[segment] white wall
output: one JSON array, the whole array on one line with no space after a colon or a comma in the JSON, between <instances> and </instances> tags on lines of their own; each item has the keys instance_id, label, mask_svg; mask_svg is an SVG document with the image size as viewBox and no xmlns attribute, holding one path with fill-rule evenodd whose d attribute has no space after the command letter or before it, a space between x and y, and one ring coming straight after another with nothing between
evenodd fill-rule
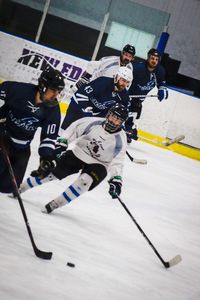
<instances>
[{"instance_id":1,"label":"white wall","mask_svg":"<svg viewBox=\"0 0 200 300\"><path fill-rule=\"evenodd\" d=\"M0 32L0 79L7 80L11 80L37 83L37 79L45 63L49 63L61 71L66 78L66 83L68 85L79 78L86 67L87 61L81 59L40 45L35 43ZM172 138L183 133L185 136L184 144L185 143L194 147L200 148L200 99L190 96L184 94L173 90L169 90L169 98L161 103L155 98L147 98L143 105L143 113L141 118L138 122L138 128L142 130L159 136ZM156 88L150 94L157 93ZM69 101L65 97L63 101Z\"/></svg>"},{"instance_id":2,"label":"white wall","mask_svg":"<svg viewBox=\"0 0 200 300\"><path fill-rule=\"evenodd\" d=\"M199 23L200 17L200 1L198 0L156 0L130 0L130 1L170 13L171 15L168 26L168 32L170 35L165 52L168 53L174 59L180 60L181 62L179 73L200 80L200 62L199 58L200 48L200 27Z\"/></svg>"},{"instance_id":3,"label":"white wall","mask_svg":"<svg viewBox=\"0 0 200 300\"><path fill-rule=\"evenodd\" d=\"M182 143L195 147L200 148L200 99L171 89L169 87L169 95L168 99L161 102L159 102L157 98L147 98L143 104L143 110L141 118L137 121L138 128L144 131L149 132L158 136L173 138L182 134L186 136ZM155 88L149 94L157 94L157 89Z\"/></svg>"}]
</instances>

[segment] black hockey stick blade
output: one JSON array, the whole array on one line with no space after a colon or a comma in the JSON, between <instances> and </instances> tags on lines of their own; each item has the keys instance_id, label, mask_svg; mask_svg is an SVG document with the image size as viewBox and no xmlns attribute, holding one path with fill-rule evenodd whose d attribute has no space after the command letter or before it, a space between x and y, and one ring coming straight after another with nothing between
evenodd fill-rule
<instances>
[{"instance_id":1,"label":"black hockey stick blade","mask_svg":"<svg viewBox=\"0 0 200 300\"><path fill-rule=\"evenodd\" d=\"M33 248L36 256L42 259L49 260L52 258L52 254L54 253L50 252L46 252L41 250L37 248L35 244L33 244Z\"/></svg>"},{"instance_id":2,"label":"black hockey stick blade","mask_svg":"<svg viewBox=\"0 0 200 300\"><path fill-rule=\"evenodd\" d=\"M165 269L166 268L167 268L177 265L180 261L181 263L182 259L181 255L177 255L169 261L168 262L164 262Z\"/></svg>"},{"instance_id":3,"label":"black hockey stick blade","mask_svg":"<svg viewBox=\"0 0 200 300\"><path fill-rule=\"evenodd\" d=\"M153 250L154 252L162 263L166 269L173 266L179 263L182 259L180 255L177 255L169 261L167 262L164 260L155 247L150 240L141 227L131 213L125 204L121 199L118 195L117 198L118 199L120 203L126 211L141 233Z\"/></svg>"},{"instance_id":4,"label":"black hockey stick blade","mask_svg":"<svg viewBox=\"0 0 200 300\"><path fill-rule=\"evenodd\" d=\"M140 164L147 164L147 160L143 159L137 159L131 156L127 150L126 153L130 160L135 163Z\"/></svg>"},{"instance_id":5,"label":"black hockey stick blade","mask_svg":"<svg viewBox=\"0 0 200 300\"><path fill-rule=\"evenodd\" d=\"M22 213L24 220L29 236L34 252L36 256L42 259L50 260L52 256L52 252L46 252L41 250L37 248L36 244L35 244L31 229L26 213L21 196L20 197L19 191L17 187L17 184L15 184L15 193L17 197ZM13 178L13 181L15 181L15 178ZM14 177L14 174L13 175Z\"/></svg>"}]
</instances>

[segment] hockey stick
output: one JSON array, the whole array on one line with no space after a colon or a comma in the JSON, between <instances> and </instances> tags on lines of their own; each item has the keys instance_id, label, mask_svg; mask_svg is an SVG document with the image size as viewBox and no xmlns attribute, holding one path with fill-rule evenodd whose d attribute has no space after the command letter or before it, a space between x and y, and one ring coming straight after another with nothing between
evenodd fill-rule
<instances>
[{"instance_id":1,"label":"hockey stick","mask_svg":"<svg viewBox=\"0 0 200 300\"><path fill-rule=\"evenodd\" d=\"M167 268L171 267L179 263L182 259L180 255L177 255L174 257L169 261L164 261L164 260L158 252L145 233L135 219L132 215L131 213L126 206L122 201L118 195L117 198L123 207L129 215L139 230L151 247L166 269Z\"/></svg>"},{"instance_id":2,"label":"hockey stick","mask_svg":"<svg viewBox=\"0 0 200 300\"><path fill-rule=\"evenodd\" d=\"M130 155L128 151L126 151L126 153L130 160L135 163L140 164L147 164L147 160L142 159L138 159L134 158Z\"/></svg>"},{"instance_id":3,"label":"hockey stick","mask_svg":"<svg viewBox=\"0 0 200 300\"><path fill-rule=\"evenodd\" d=\"M148 141L154 143L158 144L162 146L167 146L167 147L175 143L177 143L184 139L186 137L183 135L182 135L175 137L175 138L168 141L164 141L160 142L156 140L151 139L146 137L138 136L140 139Z\"/></svg>"},{"instance_id":4,"label":"hockey stick","mask_svg":"<svg viewBox=\"0 0 200 300\"><path fill-rule=\"evenodd\" d=\"M2 139L1 143L1 147L4 158L7 165L14 192L16 195L22 212L26 226L33 249L36 256L40 258L49 260L52 256L52 252L46 252L39 249L37 247L35 244L34 239L32 234L31 229L26 213L19 191L16 181L16 179L11 165L10 160L8 155L4 144Z\"/></svg>"},{"instance_id":5,"label":"hockey stick","mask_svg":"<svg viewBox=\"0 0 200 300\"><path fill-rule=\"evenodd\" d=\"M140 98L153 97L157 97L157 95L129 95L130 98Z\"/></svg>"}]
</instances>

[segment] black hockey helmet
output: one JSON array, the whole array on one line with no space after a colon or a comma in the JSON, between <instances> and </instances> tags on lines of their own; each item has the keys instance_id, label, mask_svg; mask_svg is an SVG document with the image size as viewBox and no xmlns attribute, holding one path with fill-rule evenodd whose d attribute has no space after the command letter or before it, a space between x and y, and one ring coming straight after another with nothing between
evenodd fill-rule
<instances>
[{"instance_id":1,"label":"black hockey helmet","mask_svg":"<svg viewBox=\"0 0 200 300\"><path fill-rule=\"evenodd\" d=\"M128 116L128 109L123 105L119 103L116 104L110 108L106 116L106 120L104 125L104 129L109 132L112 133L118 131L121 127L123 123L127 120ZM116 117L119 121L120 119L120 123L118 124L117 125L110 120L109 119L110 116L112 116Z\"/></svg>"},{"instance_id":2,"label":"black hockey helmet","mask_svg":"<svg viewBox=\"0 0 200 300\"><path fill-rule=\"evenodd\" d=\"M39 92L42 94L44 94L48 88L59 91L59 93L63 90L65 86L64 77L61 72L52 68L48 68L42 72L38 80L38 84Z\"/></svg>"},{"instance_id":3,"label":"black hockey helmet","mask_svg":"<svg viewBox=\"0 0 200 300\"><path fill-rule=\"evenodd\" d=\"M148 52L148 59L151 55L156 56L160 59L159 60L161 59L161 55L159 51L157 49L153 48L151 48Z\"/></svg>"},{"instance_id":4,"label":"black hockey helmet","mask_svg":"<svg viewBox=\"0 0 200 300\"><path fill-rule=\"evenodd\" d=\"M135 47L129 44L125 45L122 51L125 52L127 52L133 55L134 57L135 55Z\"/></svg>"}]
</instances>

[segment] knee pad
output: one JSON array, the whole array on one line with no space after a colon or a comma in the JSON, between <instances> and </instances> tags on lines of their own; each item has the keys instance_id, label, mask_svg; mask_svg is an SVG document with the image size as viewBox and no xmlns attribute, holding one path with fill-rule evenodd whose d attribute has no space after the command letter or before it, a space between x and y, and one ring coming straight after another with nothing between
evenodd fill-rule
<instances>
[{"instance_id":1,"label":"knee pad","mask_svg":"<svg viewBox=\"0 0 200 300\"><path fill-rule=\"evenodd\" d=\"M78 178L76 182L77 187L79 187L80 188L82 192L88 191L90 187L93 182L93 179L89 174L85 173L81 173L81 174Z\"/></svg>"},{"instance_id":2,"label":"knee pad","mask_svg":"<svg viewBox=\"0 0 200 300\"><path fill-rule=\"evenodd\" d=\"M86 165L83 170L82 173L85 173L89 175L92 179L92 183L90 187L89 186L89 190L91 190L99 184L107 175L107 171L105 167L103 165L99 164L89 164L91 165Z\"/></svg>"}]
</instances>

